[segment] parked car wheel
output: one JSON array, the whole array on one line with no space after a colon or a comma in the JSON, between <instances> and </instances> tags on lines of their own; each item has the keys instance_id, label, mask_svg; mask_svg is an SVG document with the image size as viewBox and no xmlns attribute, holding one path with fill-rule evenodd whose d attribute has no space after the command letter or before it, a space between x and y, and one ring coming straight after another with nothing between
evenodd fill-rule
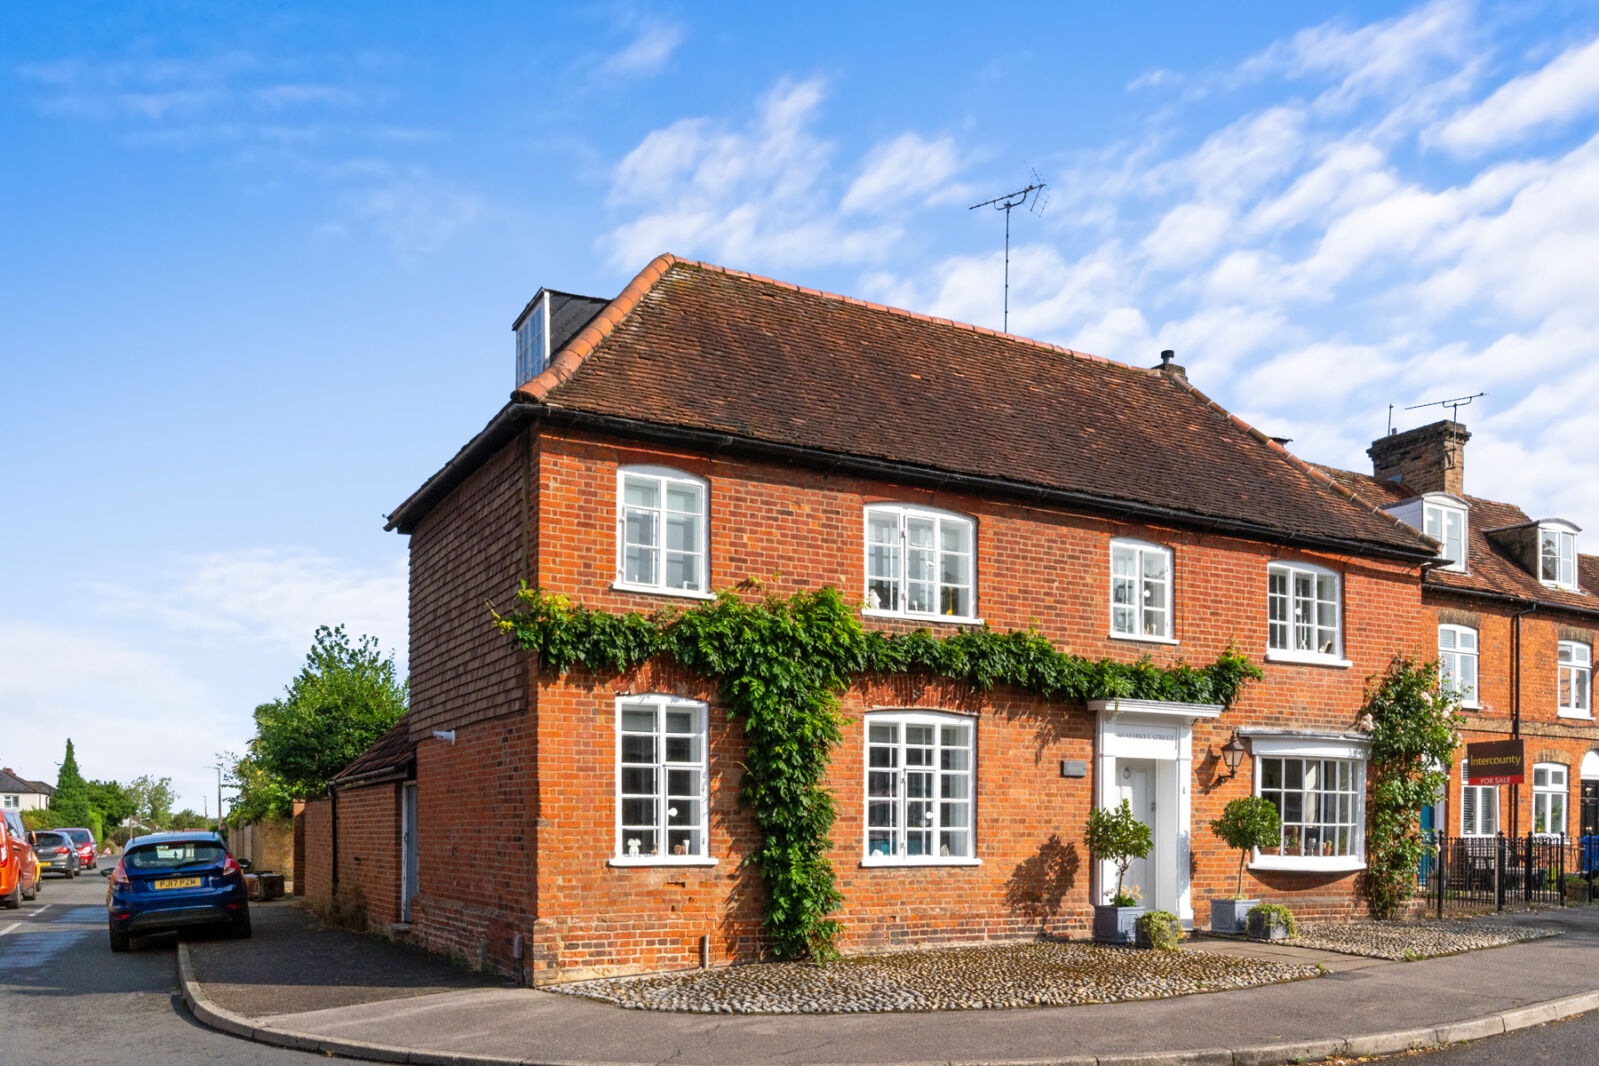
<instances>
[{"instance_id":1,"label":"parked car wheel","mask_svg":"<svg viewBox=\"0 0 1599 1066\"><path fill-rule=\"evenodd\" d=\"M19 878L19 883L13 887L12 892L4 897L0 897L0 905L7 909L18 909L21 904L20 877Z\"/></svg>"},{"instance_id":2,"label":"parked car wheel","mask_svg":"<svg viewBox=\"0 0 1599 1066\"><path fill-rule=\"evenodd\" d=\"M130 944L130 937L128 933L118 931L114 929L108 929L110 950L115 953L128 952Z\"/></svg>"},{"instance_id":3,"label":"parked car wheel","mask_svg":"<svg viewBox=\"0 0 1599 1066\"><path fill-rule=\"evenodd\" d=\"M37 878L31 890L23 893L22 896L23 900L31 902L36 900L38 896L39 885L39 881Z\"/></svg>"},{"instance_id":4,"label":"parked car wheel","mask_svg":"<svg viewBox=\"0 0 1599 1066\"><path fill-rule=\"evenodd\" d=\"M251 937L252 931L250 916L247 912L242 920L235 923L229 931L229 936L235 939L247 939Z\"/></svg>"}]
</instances>

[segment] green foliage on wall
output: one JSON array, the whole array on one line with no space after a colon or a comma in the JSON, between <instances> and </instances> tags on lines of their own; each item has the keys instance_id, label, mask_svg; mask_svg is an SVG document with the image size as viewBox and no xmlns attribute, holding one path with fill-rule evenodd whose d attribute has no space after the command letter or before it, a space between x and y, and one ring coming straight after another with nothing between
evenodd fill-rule
<instances>
[{"instance_id":1,"label":"green foliage on wall","mask_svg":"<svg viewBox=\"0 0 1599 1066\"><path fill-rule=\"evenodd\" d=\"M522 588L515 611L494 617L503 631L540 657L543 668L565 675L575 664L597 672L625 673L655 658L669 659L694 675L716 681L729 714L743 722L747 746L739 798L752 812L762 838L751 859L765 886L763 919L777 957L825 959L836 953L840 896L827 854L837 805L823 784L833 748L842 736L838 700L857 675L919 673L966 683L979 691L1010 685L1050 701L1078 703L1096 698L1121 698L1231 704L1247 681L1261 676L1259 668L1232 648L1206 668L1094 660L1059 652L1037 631L999 632L983 627L940 638L925 631L892 635L863 628L856 610L837 589L824 588L750 602L726 590L704 605L649 614L596 611L537 589Z\"/></svg>"},{"instance_id":2,"label":"green foliage on wall","mask_svg":"<svg viewBox=\"0 0 1599 1066\"><path fill-rule=\"evenodd\" d=\"M1363 713L1369 717L1371 750L1368 767L1370 798L1367 822L1365 892L1373 913L1380 918L1392 918L1415 893L1417 866L1431 848L1420 836L1419 811L1441 798L1448 784L1448 774L1463 718L1458 712L1459 697L1442 684L1438 661L1420 662L1402 657L1394 659L1384 674L1369 683Z\"/></svg>"}]
</instances>

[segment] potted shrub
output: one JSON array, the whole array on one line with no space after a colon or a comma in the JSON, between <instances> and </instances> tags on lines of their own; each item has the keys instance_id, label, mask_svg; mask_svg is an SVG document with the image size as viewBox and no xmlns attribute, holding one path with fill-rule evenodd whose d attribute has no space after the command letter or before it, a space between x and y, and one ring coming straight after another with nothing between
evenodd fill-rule
<instances>
[{"instance_id":1,"label":"potted shrub","mask_svg":"<svg viewBox=\"0 0 1599 1066\"><path fill-rule=\"evenodd\" d=\"M1229 899L1215 898L1210 899L1212 933L1235 934L1243 932L1246 915L1258 905L1258 900L1244 896L1242 883L1245 864L1252 849L1275 846L1280 840L1280 818L1276 807L1264 797L1251 796L1234 799L1228 803L1221 817L1210 822L1211 832L1226 844L1240 852L1236 894Z\"/></svg>"},{"instance_id":2,"label":"potted shrub","mask_svg":"<svg viewBox=\"0 0 1599 1066\"><path fill-rule=\"evenodd\" d=\"M1297 925L1294 915L1287 907L1276 904L1261 904L1250 910L1247 922L1249 934L1252 938L1266 940L1278 940L1290 938L1297 935Z\"/></svg>"},{"instance_id":3,"label":"potted shrub","mask_svg":"<svg viewBox=\"0 0 1599 1066\"><path fill-rule=\"evenodd\" d=\"M1111 862L1117 869L1116 885L1107 902L1094 905L1093 937L1101 942L1128 943L1134 939L1136 919L1144 913L1134 894L1123 889L1125 875L1133 860L1147 857L1152 848L1152 835L1149 827L1133 817L1128 800L1123 799L1117 808L1097 808L1090 812L1085 833L1085 844L1094 858Z\"/></svg>"},{"instance_id":4,"label":"potted shrub","mask_svg":"<svg viewBox=\"0 0 1599 1066\"><path fill-rule=\"evenodd\" d=\"M1182 933L1180 919L1174 914L1160 910L1146 912L1135 921L1136 937L1136 946L1162 951L1177 951Z\"/></svg>"}]
</instances>

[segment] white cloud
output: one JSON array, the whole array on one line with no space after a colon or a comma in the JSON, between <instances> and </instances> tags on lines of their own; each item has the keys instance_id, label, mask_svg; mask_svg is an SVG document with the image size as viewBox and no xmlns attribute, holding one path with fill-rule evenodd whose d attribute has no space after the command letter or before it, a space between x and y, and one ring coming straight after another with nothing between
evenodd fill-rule
<instances>
[{"instance_id":1,"label":"white cloud","mask_svg":"<svg viewBox=\"0 0 1599 1066\"><path fill-rule=\"evenodd\" d=\"M642 77L657 73L664 68L685 37L681 26L670 22L646 19L640 23L635 38L624 47L601 60L597 67L598 73L604 76L623 78Z\"/></svg>"},{"instance_id":2,"label":"white cloud","mask_svg":"<svg viewBox=\"0 0 1599 1066\"><path fill-rule=\"evenodd\" d=\"M1585 44L1572 47L1540 70L1515 78L1500 87L1485 100L1453 117L1429 138L1459 155L1475 155L1495 147L1517 141L1540 129L1563 126L1599 106L1599 38Z\"/></svg>"},{"instance_id":3,"label":"white cloud","mask_svg":"<svg viewBox=\"0 0 1599 1066\"><path fill-rule=\"evenodd\" d=\"M359 160L329 169L331 174L347 187L339 199L344 216L323 229L325 233L342 234L354 228L368 228L382 237L401 260L418 261L435 253L478 220L486 205L481 195L440 177L423 166L397 166L381 160Z\"/></svg>"},{"instance_id":4,"label":"white cloud","mask_svg":"<svg viewBox=\"0 0 1599 1066\"><path fill-rule=\"evenodd\" d=\"M959 166L958 152L952 138L946 137L929 141L913 132L906 132L888 142L879 145L868 154L861 172L846 192L841 205L844 212L865 211L879 213L892 213L903 209L907 200L930 196L941 191Z\"/></svg>"},{"instance_id":5,"label":"white cloud","mask_svg":"<svg viewBox=\"0 0 1599 1066\"><path fill-rule=\"evenodd\" d=\"M1226 233L1232 221L1231 211L1225 206L1203 202L1179 204L1164 216L1155 229L1142 243L1143 252L1156 265L1180 268L1196 266L1198 261L1208 258Z\"/></svg>"}]
</instances>

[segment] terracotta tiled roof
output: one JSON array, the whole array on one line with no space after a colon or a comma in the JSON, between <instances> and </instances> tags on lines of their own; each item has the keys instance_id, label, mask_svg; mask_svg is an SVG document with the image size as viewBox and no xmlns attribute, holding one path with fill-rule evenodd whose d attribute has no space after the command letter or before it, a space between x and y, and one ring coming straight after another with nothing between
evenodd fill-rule
<instances>
[{"instance_id":1,"label":"terracotta tiled roof","mask_svg":"<svg viewBox=\"0 0 1599 1066\"><path fill-rule=\"evenodd\" d=\"M1438 570L1428 571L1425 584L1433 587L1492 593L1547 605L1599 612L1599 557L1579 555L1578 581L1581 592L1571 592L1547 587L1487 535L1487 531L1525 524L1533 520L1513 504L1471 496L1462 496L1468 502L1467 573ZM1341 484L1381 507L1420 495L1395 481L1379 481L1371 475L1328 467L1321 468Z\"/></svg>"},{"instance_id":2,"label":"terracotta tiled roof","mask_svg":"<svg viewBox=\"0 0 1599 1066\"><path fill-rule=\"evenodd\" d=\"M355 779L391 771L396 773L410 769L414 758L416 743L409 738L409 723L403 718L380 736L361 754L333 778L333 784L340 785L350 783Z\"/></svg>"},{"instance_id":3,"label":"terracotta tiled roof","mask_svg":"<svg viewBox=\"0 0 1599 1066\"><path fill-rule=\"evenodd\" d=\"M1056 346L663 255L651 264L514 397L518 402L908 465L929 470L1044 487L1095 499L1169 510L1194 521L1230 519L1288 539L1309 538L1393 553L1428 553L1427 542L1214 404L1178 376L1128 366Z\"/></svg>"}]
</instances>

